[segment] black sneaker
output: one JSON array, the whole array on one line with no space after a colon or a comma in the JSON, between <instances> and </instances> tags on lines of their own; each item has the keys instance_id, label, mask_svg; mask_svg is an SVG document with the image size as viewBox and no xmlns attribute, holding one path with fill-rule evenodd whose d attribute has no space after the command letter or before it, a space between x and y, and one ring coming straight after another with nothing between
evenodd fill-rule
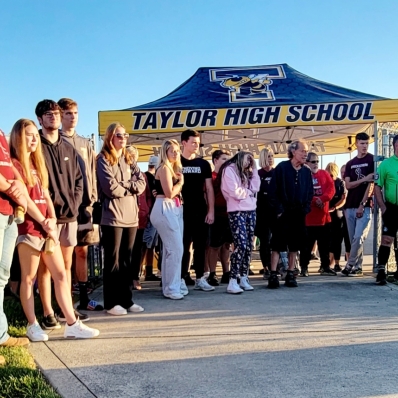
<instances>
[{"instance_id":1,"label":"black sneaker","mask_svg":"<svg viewBox=\"0 0 398 398\"><path fill-rule=\"evenodd\" d=\"M300 269L296 267L295 267L293 271L295 276L297 277L300 273Z\"/></svg>"},{"instance_id":2,"label":"black sneaker","mask_svg":"<svg viewBox=\"0 0 398 398\"><path fill-rule=\"evenodd\" d=\"M262 275L260 274L264 274L265 271L263 267L262 269L259 270L259 274Z\"/></svg>"},{"instance_id":3,"label":"black sneaker","mask_svg":"<svg viewBox=\"0 0 398 398\"><path fill-rule=\"evenodd\" d=\"M318 269L318 273L322 273L323 272L323 268L321 267Z\"/></svg>"},{"instance_id":4,"label":"black sneaker","mask_svg":"<svg viewBox=\"0 0 398 398\"><path fill-rule=\"evenodd\" d=\"M219 282L215 274L216 273L211 272L208 278L207 279L207 283L211 286L219 286Z\"/></svg>"},{"instance_id":5,"label":"black sneaker","mask_svg":"<svg viewBox=\"0 0 398 398\"><path fill-rule=\"evenodd\" d=\"M341 272L342 271L342 267L341 269L340 265L336 264L334 267L334 271L337 272Z\"/></svg>"},{"instance_id":6,"label":"black sneaker","mask_svg":"<svg viewBox=\"0 0 398 398\"><path fill-rule=\"evenodd\" d=\"M381 285L386 285L387 282L386 277L385 269L380 269L378 272L376 279L376 284Z\"/></svg>"},{"instance_id":7,"label":"black sneaker","mask_svg":"<svg viewBox=\"0 0 398 398\"><path fill-rule=\"evenodd\" d=\"M398 281L398 271L396 271L393 275L394 280L397 281Z\"/></svg>"},{"instance_id":8,"label":"black sneaker","mask_svg":"<svg viewBox=\"0 0 398 398\"><path fill-rule=\"evenodd\" d=\"M300 276L303 277L309 277L308 269L302 269L300 273Z\"/></svg>"},{"instance_id":9,"label":"black sneaker","mask_svg":"<svg viewBox=\"0 0 398 398\"><path fill-rule=\"evenodd\" d=\"M160 278L153 274L152 275L148 275L144 277L146 278L143 280L148 281L152 281L159 282L160 280Z\"/></svg>"},{"instance_id":10,"label":"black sneaker","mask_svg":"<svg viewBox=\"0 0 398 398\"><path fill-rule=\"evenodd\" d=\"M42 327L47 330L49 330L60 329L61 327L60 323L57 320L53 314L43 317L42 323Z\"/></svg>"},{"instance_id":11,"label":"black sneaker","mask_svg":"<svg viewBox=\"0 0 398 398\"><path fill-rule=\"evenodd\" d=\"M349 275L351 271L352 267L351 267L347 265L346 266L341 272L341 276L349 276Z\"/></svg>"},{"instance_id":12,"label":"black sneaker","mask_svg":"<svg viewBox=\"0 0 398 398\"><path fill-rule=\"evenodd\" d=\"M87 314L83 314L79 312L75 309L74 311L75 317L80 319L80 321L84 322L90 320L89 316ZM66 319L62 311L60 311L60 312L57 316L57 320L60 322L66 322Z\"/></svg>"},{"instance_id":13,"label":"black sneaker","mask_svg":"<svg viewBox=\"0 0 398 398\"><path fill-rule=\"evenodd\" d=\"M263 280L268 280L271 274L269 270L267 268L266 270L262 270L264 271L263 274Z\"/></svg>"},{"instance_id":14,"label":"black sneaker","mask_svg":"<svg viewBox=\"0 0 398 398\"><path fill-rule=\"evenodd\" d=\"M189 273L184 277L185 282L187 286L194 286L195 284L195 282L191 277Z\"/></svg>"},{"instance_id":15,"label":"black sneaker","mask_svg":"<svg viewBox=\"0 0 398 398\"><path fill-rule=\"evenodd\" d=\"M321 275L326 276L335 276L338 274L335 271L330 268L326 268L328 269L322 269L321 274Z\"/></svg>"},{"instance_id":16,"label":"black sneaker","mask_svg":"<svg viewBox=\"0 0 398 398\"><path fill-rule=\"evenodd\" d=\"M249 268L248 275L252 275L250 276L254 275L254 273L251 268Z\"/></svg>"},{"instance_id":17,"label":"black sneaker","mask_svg":"<svg viewBox=\"0 0 398 398\"><path fill-rule=\"evenodd\" d=\"M290 287L298 287L297 281L293 271L287 271L287 273L285 279L285 286Z\"/></svg>"},{"instance_id":18,"label":"black sneaker","mask_svg":"<svg viewBox=\"0 0 398 398\"><path fill-rule=\"evenodd\" d=\"M267 287L271 289L274 289L279 288L279 284L280 285L278 276L276 272L271 272L270 276L268 280L268 284Z\"/></svg>"},{"instance_id":19,"label":"black sneaker","mask_svg":"<svg viewBox=\"0 0 398 398\"><path fill-rule=\"evenodd\" d=\"M363 272L362 269L355 269L351 271L348 275L350 277L361 277L363 276Z\"/></svg>"},{"instance_id":20,"label":"black sneaker","mask_svg":"<svg viewBox=\"0 0 398 398\"><path fill-rule=\"evenodd\" d=\"M230 279L230 273L229 271L224 273L223 273L220 283L223 284L228 284Z\"/></svg>"}]
</instances>

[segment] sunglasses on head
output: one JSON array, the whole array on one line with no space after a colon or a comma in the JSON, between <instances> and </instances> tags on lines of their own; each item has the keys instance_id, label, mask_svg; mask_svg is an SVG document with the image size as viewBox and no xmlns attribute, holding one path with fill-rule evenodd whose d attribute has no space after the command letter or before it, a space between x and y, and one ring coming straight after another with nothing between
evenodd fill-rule
<instances>
[{"instance_id":1,"label":"sunglasses on head","mask_svg":"<svg viewBox=\"0 0 398 398\"><path fill-rule=\"evenodd\" d=\"M126 140L129 136L129 134L127 133L121 134L123 133L116 133L115 136L120 139L122 138L126 138Z\"/></svg>"},{"instance_id":2,"label":"sunglasses on head","mask_svg":"<svg viewBox=\"0 0 398 398\"><path fill-rule=\"evenodd\" d=\"M319 162L319 160L312 160L314 161L310 161L310 163L314 164L318 164Z\"/></svg>"}]
</instances>

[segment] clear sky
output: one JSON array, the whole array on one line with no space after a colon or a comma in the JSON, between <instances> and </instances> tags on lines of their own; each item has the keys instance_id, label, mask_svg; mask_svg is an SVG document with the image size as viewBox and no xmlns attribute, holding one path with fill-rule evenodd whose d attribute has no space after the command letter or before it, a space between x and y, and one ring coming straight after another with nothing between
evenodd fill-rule
<instances>
[{"instance_id":1,"label":"clear sky","mask_svg":"<svg viewBox=\"0 0 398 398\"><path fill-rule=\"evenodd\" d=\"M125 0L109 1L68 0L64 2L21 0L0 0L0 126L7 134L17 119L24 117L35 119L34 110L37 102L45 98L57 100L62 97L71 97L79 103L80 118L77 132L86 136L97 132L97 111L102 110L123 109L155 100L167 94L191 76L200 66L246 66L285 63L312 77L356 90L391 98L398 98L398 31L397 26L398 0L336 0L332 1L290 0L281 1L259 0L244 1L232 0Z\"/></svg>"}]
</instances>

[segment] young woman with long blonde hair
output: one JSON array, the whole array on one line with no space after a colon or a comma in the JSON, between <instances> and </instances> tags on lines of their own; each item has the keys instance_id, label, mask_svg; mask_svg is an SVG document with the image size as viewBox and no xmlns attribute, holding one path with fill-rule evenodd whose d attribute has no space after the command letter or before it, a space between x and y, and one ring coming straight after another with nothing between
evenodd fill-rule
<instances>
[{"instance_id":1,"label":"young woman with long blonde hair","mask_svg":"<svg viewBox=\"0 0 398 398\"><path fill-rule=\"evenodd\" d=\"M138 226L138 211L137 198L145 189L145 180L140 170L130 154L126 149L128 135L124 127L119 123L112 123L106 130L103 146L100 153L97 157L97 172L98 196L102 206L101 228L104 253L104 272L103 281L104 307L110 315L127 315L127 312L143 312L143 308L132 301L132 293L129 286L129 272L136 233Z\"/></svg>"},{"instance_id":2,"label":"young woman with long blonde hair","mask_svg":"<svg viewBox=\"0 0 398 398\"><path fill-rule=\"evenodd\" d=\"M72 301L62 254L57 235L55 212L48 190L48 176L38 131L34 122L27 119L20 119L13 126L10 137L10 153L14 166L19 172L27 187L28 208L35 208L35 213L26 214L24 222L18 225L17 247L21 266L21 275L20 298L26 316L28 320L27 335L31 341L48 341L48 336L41 328L36 319L34 305L33 286L40 260L49 270L53 279L57 301L66 318L64 338L91 338L99 335L99 331L88 327L75 317ZM55 245L52 253L47 253L43 250L47 238L53 239Z\"/></svg>"},{"instance_id":3,"label":"young woman with long blonde hair","mask_svg":"<svg viewBox=\"0 0 398 398\"><path fill-rule=\"evenodd\" d=\"M180 148L177 140L165 140L162 145L160 155L159 163L155 175L155 187L157 194L155 203L150 218L153 225L158 232L162 240L163 246L162 265L162 287L164 296L171 299L182 299L188 292L185 282L181 277L181 263L184 249L183 246L183 218L181 198L180 194L184 181L181 171Z\"/></svg>"}]
</instances>

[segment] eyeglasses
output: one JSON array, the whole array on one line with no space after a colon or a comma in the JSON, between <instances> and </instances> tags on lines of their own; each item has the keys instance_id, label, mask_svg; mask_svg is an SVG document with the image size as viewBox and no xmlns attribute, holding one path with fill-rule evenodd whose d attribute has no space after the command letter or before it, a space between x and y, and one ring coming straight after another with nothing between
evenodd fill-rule
<instances>
[{"instance_id":1,"label":"eyeglasses","mask_svg":"<svg viewBox=\"0 0 398 398\"><path fill-rule=\"evenodd\" d=\"M120 139L128 139L129 135L128 133L123 133L125 134L120 133L116 133L115 136L116 137Z\"/></svg>"},{"instance_id":2,"label":"eyeglasses","mask_svg":"<svg viewBox=\"0 0 398 398\"><path fill-rule=\"evenodd\" d=\"M319 162L319 160L312 160L314 161L310 161L310 163L314 164L318 164Z\"/></svg>"},{"instance_id":3,"label":"eyeglasses","mask_svg":"<svg viewBox=\"0 0 398 398\"><path fill-rule=\"evenodd\" d=\"M58 111L54 111L56 112L45 112L43 115L49 118L55 117L59 117L60 116L60 112Z\"/></svg>"}]
</instances>

